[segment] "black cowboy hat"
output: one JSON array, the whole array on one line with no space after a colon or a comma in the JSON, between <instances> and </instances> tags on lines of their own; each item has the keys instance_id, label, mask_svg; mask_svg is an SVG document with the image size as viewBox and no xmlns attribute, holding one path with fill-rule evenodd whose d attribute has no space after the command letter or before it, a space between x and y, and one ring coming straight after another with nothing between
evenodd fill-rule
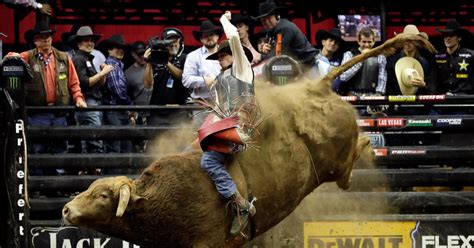
<instances>
[{"instance_id":1,"label":"black cowboy hat","mask_svg":"<svg viewBox=\"0 0 474 248\"><path fill-rule=\"evenodd\" d=\"M230 22L235 25L239 23L243 23L250 27L254 26L255 24L254 19L247 15L235 14L233 14L231 19Z\"/></svg>"},{"instance_id":2,"label":"black cowboy hat","mask_svg":"<svg viewBox=\"0 0 474 248\"><path fill-rule=\"evenodd\" d=\"M219 36L219 38L222 36L223 32L222 28L219 26L215 26L210 20L206 20L201 23L200 30L198 31L193 31L193 35L196 40L199 41L201 40L201 37L203 33L213 32Z\"/></svg>"},{"instance_id":3,"label":"black cowboy hat","mask_svg":"<svg viewBox=\"0 0 474 248\"><path fill-rule=\"evenodd\" d=\"M453 19L451 19L447 21L447 23L445 29L436 29L438 32L443 33L449 33L453 32L462 37L469 37L471 36L471 32L469 30L462 27L457 20Z\"/></svg>"},{"instance_id":4,"label":"black cowboy hat","mask_svg":"<svg viewBox=\"0 0 474 248\"><path fill-rule=\"evenodd\" d=\"M334 28L329 31L323 30L321 30L317 31L316 35L315 35L317 46L321 47L322 45L322 41L328 38L330 38L334 39L338 41L340 46L341 46L345 45L345 41L341 38L342 35L340 30L336 28Z\"/></svg>"},{"instance_id":5,"label":"black cowboy hat","mask_svg":"<svg viewBox=\"0 0 474 248\"><path fill-rule=\"evenodd\" d=\"M45 21L40 21L35 24L34 28L29 30L25 32L24 36L25 40L29 43L33 43L33 39L35 35L40 34L47 34L53 36L55 32L55 30L50 29L48 23Z\"/></svg>"},{"instance_id":6,"label":"black cowboy hat","mask_svg":"<svg viewBox=\"0 0 474 248\"><path fill-rule=\"evenodd\" d=\"M63 43L69 43L68 41L70 37L71 36L76 34L78 30L81 26L82 25L77 24L73 24L69 32L63 32L61 35L61 39Z\"/></svg>"},{"instance_id":7,"label":"black cowboy hat","mask_svg":"<svg viewBox=\"0 0 474 248\"><path fill-rule=\"evenodd\" d=\"M77 42L78 42L82 39L87 37L91 37L96 42L100 39L102 35L96 34L93 33L92 29L88 26L82 26L77 30L76 34L72 35L68 38L68 42L71 46L75 47Z\"/></svg>"},{"instance_id":8,"label":"black cowboy hat","mask_svg":"<svg viewBox=\"0 0 474 248\"><path fill-rule=\"evenodd\" d=\"M259 19L279 12L277 11L286 7L280 6L276 6L276 4L272 1L267 1L259 4L259 15L255 17L252 18L257 19Z\"/></svg>"},{"instance_id":9,"label":"black cowboy hat","mask_svg":"<svg viewBox=\"0 0 474 248\"><path fill-rule=\"evenodd\" d=\"M218 54L221 53L226 53L230 55L232 55L232 52L230 46L229 40L225 40L220 43L218 50L214 53L210 55L205 59L208 60L217 60L218 58ZM244 47L243 47L245 54L250 63L253 59L253 56L251 52L248 48Z\"/></svg>"},{"instance_id":10,"label":"black cowboy hat","mask_svg":"<svg viewBox=\"0 0 474 248\"><path fill-rule=\"evenodd\" d=\"M114 34L109 38L103 41L101 45L106 49L110 49L115 48L125 49L129 47L130 46L126 44L122 35L118 34Z\"/></svg>"}]
</instances>

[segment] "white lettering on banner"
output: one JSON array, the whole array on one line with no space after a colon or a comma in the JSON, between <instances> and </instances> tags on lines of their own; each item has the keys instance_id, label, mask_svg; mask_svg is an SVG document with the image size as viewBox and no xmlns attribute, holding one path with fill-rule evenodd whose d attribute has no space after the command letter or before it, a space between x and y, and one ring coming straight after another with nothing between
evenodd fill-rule
<instances>
[{"instance_id":1,"label":"white lettering on banner","mask_svg":"<svg viewBox=\"0 0 474 248\"><path fill-rule=\"evenodd\" d=\"M272 71L290 71L292 70L292 66L290 65L273 65L272 67Z\"/></svg>"},{"instance_id":2,"label":"white lettering on banner","mask_svg":"<svg viewBox=\"0 0 474 248\"><path fill-rule=\"evenodd\" d=\"M426 150L392 150L391 153L393 155L421 155L426 154Z\"/></svg>"},{"instance_id":3,"label":"white lettering on banner","mask_svg":"<svg viewBox=\"0 0 474 248\"><path fill-rule=\"evenodd\" d=\"M19 221L22 221L23 219L24 213L19 213Z\"/></svg>"},{"instance_id":4,"label":"white lettering on banner","mask_svg":"<svg viewBox=\"0 0 474 248\"><path fill-rule=\"evenodd\" d=\"M64 239L61 248L72 248L72 245L70 240L68 239Z\"/></svg>"},{"instance_id":5,"label":"white lettering on banner","mask_svg":"<svg viewBox=\"0 0 474 248\"><path fill-rule=\"evenodd\" d=\"M20 123L15 123L15 131L17 135L20 131L23 131L23 125Z\"/></svg>"},{"instance_id":6,"label":"white lettering on banner","mask_svg":"<svg viewBox=\"0 0 474 248\"><path fill-rule=\"evenodd\" d=\"M24 185L23 184L19 184L18 191L19 189L19 194L22 195L23 193L23 189Z\"/></svg>"},{"instance_id":7,"label":"white lettering on banner","mask_svg":"<svg viewBox=\"0 0 474 248\"><path fill-rule=\"evenodd\" d=\"M357 99L357 97L355 96L341 96L341 99L345 101L350 101L348 102L356 101Z\"/></svg>"},{"instance_id":8,"label":"white lettering on banner","mask_svg":"<svg viewBox=\"0 0 474 248\"><path fill-rule=\"evenodd\" d=\"M19 232L21 236L24 236L24 227L23 226L19 226Z\"/></svg>"},{"instance_id":9,"label":"white lettering on banner","mask_svg":"<svg viewBox=\"0 0 474 248\"><path fill-rule=\"evenodd\" d=\"M122 248L130 248L130 243L126 241L122 241ZM131 248L140 248L140 246L133 244L133 247Z\"/></svg>"},{"instance_id":10,"label":"white lettering on banner","mask_svg":"<svg viewBox=\"0 0 474 248\"><path fill-rule=\"evenodd\" d=\"M18 138L17 141L17 146L20 147L23 141L23 139L22 138Z\"/></svg>"},{"instance_id":11,"label":"white lettering on banner","mask_svg":"<svg viewBox=\"0 0 474 248\"><path fill-rule=\"evenodd\" d=\"M408 122L408 124L431 124L431 120L430 119L420 120L409 119Z\"/></svg>"},{"instance_id":12,"label":"white lettering on banner","mask_svg":"<svg viewBox=\"0 0 474 248\"><path fill-rule=\"evenodd\" d=\"M24 199L20 199L17 201L17 205L20 207L24 207L25 205L25 200Z\"/></svg>"},{"instance_id":13,"label":"white lettering on banner","mask_svg":"<svg viewBox=\"0 0 474 248\"><path fill-rule=\"evenodd\" d=\"M18 162L19 164L23 164L23 159L21 155L18 157Z\"/></svg>"},{"instance_id":14,"label":"white lettering on banner","mask_svg":"<svg viewBox=\"0 0 474 248\"><path fill-rule=\"evenodd\" d=\"M472 241L474 241L474 235L465 236L463 235L448 235L446 238L446 244L440 244L440 236L438 235L423 235L422 238L422 248L472 248L473 246Z\"/></svg>"},{"instance_id":15,"label":"white lettering on banner","mask_svg":"<svg viewBox=\"0 0 474 248\"><path fill-rule=\"evenodd\" d=\"M110 238L107 238L103 244L101 244L101 239L99 238L94 238L94 248L101 248L105 247L105 246L110 240Z\"/></svg>"},{"instance_id":16,"label":"white lettering on banner","mask_svg":"<svg viewBox=\"0 0 474 248\"><path fill-rule=\"evenodd\" d=\"M419 95L418 98L420 100L443 100L445 99L445 95Z\"/></svg>"},{"instance_id":17,"label":"white lettering on banner","mask_svg":"<svg viewBox=\"0 0 474 248\"><path fill-rule=\"evenodd\" d=\"M402 118L380 118L382 119L377 119L377 126L404 126L404 119Z\"/></svg>"},{"instance_id":18,"label":"white lettering on banner","mask_svg":"<svg viewBox=\"0 0 474 248\"><path fill-rule=\"evenodd\" d=\"M21 170L17 172L17 176L19 179L23 179L25 175L24 171Z\"/></svg>"},{"instance_id":19,"label":"white lettering on banner","mask_svg":"<svg viewBox=\"0 0 474 248\"><path fill-rule=\"evenodd\" d=\"M76 248L84 248L83 244L86 240L89 247L90 244L90 241L87 237L87 239L80 239L77 243Z\"/></svg>"},{"instance_id":20,"label":"white lettering on banner","mask_svg":"<svg viewBox=\"0 0 474 248\"><path fill-rule=\"evenodd\" d=\"M462 121L462 119L438 119L437 122L438 123L446 124L451 125L461 125Z\"/></svg>"}]
</instances>

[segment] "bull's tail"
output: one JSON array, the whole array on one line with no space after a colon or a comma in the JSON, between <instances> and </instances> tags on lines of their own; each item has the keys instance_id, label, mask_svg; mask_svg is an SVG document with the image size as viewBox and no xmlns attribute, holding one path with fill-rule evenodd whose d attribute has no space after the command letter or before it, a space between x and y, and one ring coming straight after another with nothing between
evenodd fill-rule
<instances>
[{"instance_id":1,"label":"bull's tail","mask_svg":"<svg viewBox=\"0 0 474 248\"><path fill-rule=\"evenodd\" d=\"M356 56L339 67L334 68L322 79L323 83L327 85L328 89L331 85L333 80L334 80L344 72L356 64L365 60L365 59L383 54L387 56L394 54L398 49L402 48L406 41L410 41L414 42L417 47L422 47L428 50L434 54L436 50L430 42L426 39L421 36L412 34L398 34L398 35L388 40L381 45L377 47L372 49L367 52Z\"/></svg>"}]
</instances>

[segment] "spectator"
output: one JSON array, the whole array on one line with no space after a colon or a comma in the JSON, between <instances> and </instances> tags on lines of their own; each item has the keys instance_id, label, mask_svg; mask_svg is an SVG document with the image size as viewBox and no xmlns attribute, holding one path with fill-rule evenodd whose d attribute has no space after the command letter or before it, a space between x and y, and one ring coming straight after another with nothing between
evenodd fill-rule
<instances>
[{"instance_id":1,"label":"spectator","mask_svg":"<svg viewBox=\"0 0 474 248\"><path fill-rule=\"evenodd\" d=\"M71 42L71 36L76 34L80 26L75 24L71 27L70 32L65 32L61 34L61 39L63 43L64 47L63 46L64 51L66 51L70 57L74 57L73 56L75 52L75 49L77 49L76 44L73 43L75 42ZM97 45L96 43L91 53L94 57L93 60L93 64L97 72L101 71L101 65L104 64L106 59L102 52L96 49Z\"/></svg>"},{"instance_id":2,"label":"spectator","mask_svg":"<svg viewBox=\"0 0 474 248\"><path fill-rule=\"evenodd\" d=\"M81 108L87 107L84 97L81 91L79 80L74 66L72 60L64 53L59 51L52 46L52 37L56 31L50 29L45 21L37 23L34 28L28 34L32 36L27 38L35 43L35 48L31 50L23 52L19 55L32 67L33 79L25 85L26 103L27 106L69 106L71 98L75 102L75 106ZM28 124L32 126L66 126L66 113L28 113ZM67 141L61 142L56 141L51 142L29 144L30 152L35 153L67 153ZM56 172L47 172L48 174L53 173L64 174L64 169L57 169ZM11 53L10 56L19 56L15 53ZM42 172L36 170L36 173L41 174Z\"/></svg>"},{"instance_id":3,"label":"spectator","mask_svg":"<svg viewBox=\"0 0 474 248\"><path fill-rule=\"evenodd\" d=\"M438 94L458 95L473 94L474 85L474 71L473 67L474 63L474 52L466 48L461 45L469 40L471 33L460 25L456 20L452 19L447 22L445 29L438 29L438 32L442 33L444 38L444 44L446 48L435 55L435 66L433 69L433 82L430 89L433 93Z\"/></svg>"},{"instance_id":4,"label":"spectator","mask_svg":"<svg viewBox=\"0 0 474 248\"><path fill-rule=\"evenodd\" d=\"M94 56L91 53L98 39L100 39L101 35L94 34L89 26L83 26L78 29L77 33L70 38L72 44L75 44L76 49L72 60L76 69L80 83L81 88L86 100L87 106L97 106L101 105L102 97L101 89L105 82L105 77L114 68L110 65L104 65L101 71L97 72L92 62ZM84 112L76 112L76 120L78 125L93 126L102 126L102 113L99 111L86 111ZM88 140L82 142L82 153L103 153L104 151L103 142L100 140Z\"/></svg>"},{"instance_id":5,"label":"spectator","mask_svg":"<svg viewBox=\"0 0 474 248\"><path fill-rule=\"evenodd\" d=\"M181 31L176 28L167 28L162 32L161 39L172 40L172 44L167 47L168 51L167 64L155 64L147 63L147 66L145 80L145 87L149 88L153 86L153 91L151 99L151 104L156 105L184 105L189 95L189 90L182 84L183 69L186 59L186 54L183 53L184 47L184 37ZM153 125L171 125L186 122L189 118L189 112L181 110L161 110L159 111L152 111L149 123ZM149 57L149 52L144 56Z\"/></svg>"},{"instance_id":6,"label":"spectator","mask_svg":"<svg viewBox=\"0 0 474 248\"><path fill-rule=\"evenodd\" d=\"M385 55L380 55L377 57L373 57L366 60L355 65L341 75L340 79L342 83L339 92L343 94L356 95L356 96L377 94L381 95L385 95L385 90L387 78L386 65L387 61ZM343 57L342 64L352 59L353 57L366 52L373 48L375 41L375 35L371 28L365 27L360 30L357 37L359 47L351 50L344 53Z\"/></svg>"},{"instance_id":7,"label":"spectator","mask_svg":"<svg viewBox=\"0 0 474 248\"><path fill-rule=\"evenodd\" d=\"M144 81L144 76L146 64L144 57L143 58L146 48L146 44L141 41L136 41L131 46L131 54L135 62L125 71L125 75L128 85L128 93L134 105L150 105L151 89L145 88ZM136 115L136 125L147 125L147 119L150 113L149 111L138 111ZM146 142L142 140L140 141L133 141L133 146L134 152L143 152L145 149Z\"/></svg>"},{"instance_id":8,"label":"spectator","mask_svg":"<svg viewBox=\"0 0 474 248\"><path fill-rule=\"evenodd\" d=\"M249 16L245 16L238 14L232 16L232 18L231 23L237 28L242 45L247 48L251 51L253 56L252 65L257 64L261 59L261 54L255 50L251 43L250 38L250 36L253 32L253 24L252 20Z\"/></svg>"},{"instance_id":9,"label":"spectator","mask_svg":"<svg viewBox=\"0 0 474 248\"><path fill-rule=\"evenodd\" d=\"M316 56L316 60L314 66L310 72L310 77L324 76L334 67L340 66L341 62L341 58L337 54L340 48L345 42L341 37L341 32L336 28L332 28L329 32L325 30L320 30L315 34L316 41L318 46L322 46L322 48Z\"/></svg>"},{"instance_id":10,"label":"spectator","mask_svg":"<svg viewBox=\"0 0 474 248\"><path fill-rule=\"evenodd\" d=\"M217 43L223 31L221 27L214 25L209 19L202 22L199 31L193 31L194 38L202 43L203 46L195 50L187 55L183 70L182 79L184 86L192 91L191 96L194 99L208 99L210 98L208 87L220 72L221 68L218 62L214 60L206 60L206 57L217 51L218 47ZM203 123L206 114L201 111L193 111L193 117L194 126L196 129Z\"/></svg>"},{"instance_id":11,"label":"spectator","mask_svg":"<svg viewBox=\"0 0 474 248\"><path fill-rule=\"evenodd\" d=\"M406 41L401 51L393 55L388 58L387 67L388 78L386 95L404 95L409 92L419 94L428 94L428 91L426 87L430 81L430 69L428 60L420 54L416 45L413 41ZM396 74L396 65L400 59L406 57L410 57L415 59L422 67L422 71L424 71L424 77L411 77L411 90L402 92L399 86L400 80L396 80L401 76ZM404 27L403 34L410 34L419 35L423 37L420 33L418 29L415 25L409 24Z\"/></svg>"},{"instance_id":12,"label":"spectator","mask_svg":"<svg viewBox=\"0 0 474 248\"><path fill-rule=\"evenodd\" d=\"M306 65L309 68L313 66L315 61L314 59L317 53L316 49L311 44L295 24L284 18L280 18L279 11L283 7L279 6L276 6L274 2L269 1L259 4L259 16L253 18L259 19L262 24L264 29L268 30L273 36L263 47L263 53L260 60L264 60L269 58L275 56L275 46L274 46L278 33L282 36L281 45L282 49L281 53L290 56Z\"/></svg>"},{"instance_id":13,"label":"spectator","mask_svg":"<svg viewBox=\"0 0 474 248\"><path fill-rule=\"evenodd\" d=\"M103 104L112 106L121 105L131 105L132 101L129 97L127 93L128 88L126 79L123 71L124 65L121 61L124 55L124 50L126 46L122 35L114 34L107 40L106 40L104 45L108 51L108 55L105 64L113 66L113 70L106 76L105 86L103 92ZM133 124L135 121L135 117L128 112L119 111L106 111L104 114L104 123L107 125L112 125L116 126ZM131 151L131 145L130 141L118 140L106 141L106 152L121 153L126 153Z\"/></svg>"},{"instance_id":14,"label":"spectator","mask_svg":"<svg viewBox=\"0 0 474 248\"><path fill-rule=\"evenodd\" d=\"M264 50L264 45L268 42L269 38L268 35L268 31L263 30L261 31L255 35L255 37L257 41L257 49L259 53L262 53Z\"/></svg>"}]
</instances>

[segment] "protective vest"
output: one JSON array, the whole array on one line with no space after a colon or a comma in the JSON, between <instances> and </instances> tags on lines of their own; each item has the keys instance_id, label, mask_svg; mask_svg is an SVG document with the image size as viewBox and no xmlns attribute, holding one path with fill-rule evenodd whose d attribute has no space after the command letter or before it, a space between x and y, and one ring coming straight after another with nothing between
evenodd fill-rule
<instances>
[{"instance_id":1,"label":"protective vest","mask_svg":"<svg viewBox=\"0 0 474 248\"><path fill-rule=\"evenodd\" d=\"M378 81L379 69L378 57L371 57L362 62L362 66L358 72L348 81L350 86L350 90L359 93L375 93ZM353 57L362 53L357 49L352 50Z\"/></svg>"},{"instance_id":2,"label":"protective vest","mask_svg":"<svg viewBox=\"0 0 474 248\"><path fill-rule=\"evenodd\" d=\"M26 105L33 106L45 106L49 104L46 101L46 93L44 75L44 63L39 58L37 49L28 50L29 63L33 73L33 79L29 82L25 84L26 98ZM56 66L56 97L54 105L59 106L66 106L70 104L70 98L71 98L68 87L68 74L69 62L67 54L56 49L52 47Z\"/></svg>"},{"instance_id":3,"label":"protective vest","mask_svg":"<svg viewBox=\"0 0 474 248\"><path fill-rule=\"evenodd\" d=\"M234 113L238 112L240 108L247 103L251 102L254 95L254 90L253 83L248 83L238 79L234 76L232 72L232 67L219 74L217 78L217 82L212 86L210 92L213 99L216 105L226 113L226 117L230 116Z\"/></svg>"}]
</instances>

